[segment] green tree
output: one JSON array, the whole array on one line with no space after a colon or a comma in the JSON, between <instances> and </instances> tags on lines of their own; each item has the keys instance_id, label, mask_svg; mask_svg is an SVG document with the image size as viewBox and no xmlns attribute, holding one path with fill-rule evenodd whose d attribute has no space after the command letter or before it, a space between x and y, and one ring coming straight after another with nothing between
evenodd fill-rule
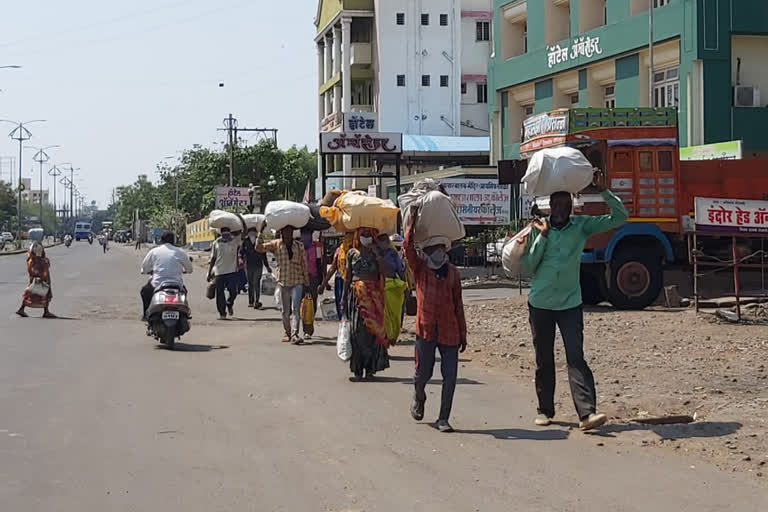
<instances>
[{"instance_id":1,"label":"green tree","mask_svg":"<svg viewBox=\"0 0 768 512\"><path fill-rule=\"evenodd\" d=\"M0 229L3 231L12 231L12 226L15 222L17 203L16 195L9 184L4 182L0 182Z\"/></svg>"},{"instance_id":2,"label":"green tree","mask_svg":"<svg viewBox=\"0 0 768 512\"><path fill-rule=\"evenodd\" d=\"M149 181L145 175L141 175L132 185L117 188L117 204L114 225L122 229L127 229L131 227L135 212L138 211L140 218L147 219L151 217L158 209L158 192L157 187Z\"/></svg>"}]
</instances>

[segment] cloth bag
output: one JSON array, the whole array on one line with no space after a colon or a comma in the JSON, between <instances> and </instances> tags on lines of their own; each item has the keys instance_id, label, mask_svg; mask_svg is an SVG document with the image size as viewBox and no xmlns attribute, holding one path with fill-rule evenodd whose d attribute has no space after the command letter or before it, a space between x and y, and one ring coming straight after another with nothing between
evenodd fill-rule
<instances>
[{"instance_id":1,"label":"cloth bag","mask_svg":"<svg viewBox=\"0 0 768 512\"><path fill-rule=\"evenodd\" d=\"M522 179L526 193L535 197L549 196L553 193L562 191L577 194L592 183L595 169L580 150L569 147L545 148L535 153L530 159L526 173Z\"/></svg>"},{"instance_id":2,"label":"cloth bag","mask_svg":"<svg viewBox=\"0 0 768 512\"><path fill-rule=\"evenodd\" d=\"M441 191L438 183L433 180L429 179L418 182L411 191L398 197L398 202L403 210L403 219L406 227L409 223L411 206L416 205L419 209L419 216L415 226L414 241L418 247L425 247L441 244L450 248L452 242L465 236L465 228L459 217L456 205L450 197Z\"/></svg>"},{"instance_id":3,"label":"cloth bag","mask_svg":"<svg viewBox=\"0 0 768 512\"><path fill-rule=\"evenodd\" d=\"M351 329L349 323L345 318L339 324L337 340L337 356L343 361L349 361L352 355L351 336Z\"/></svg>"},{"instance_id":4,"label":"cloth bag","mask_svg":"<svg viewBox=\"0 0 768 512\"><path fill-rule=\"evenodd\" d=\"M526 244L522 239L530 234L532 227L529 225L505 242L502 251L502 266L509 277L516 277L520 275L522 259L526 249Z\"/></svg>"},{"instance_id":5,"label":"cloth bag","mask_svg":"<svg viewBox=\"0 0 768 512\"><path fill-rule=\"evenodd\" d=\"M300 304L300 316L302 320L303 328L303 332L308 335L314 334L314 322L315 316L314 303L311 297L306 297L305 295Z\"/></svg>"},{"instance_id":6,"label":"cloth bag","mask_svg":"<svg viewBox=\"0 0 768 512\"><path fill-rule=\"evenodd\" d=\"M274 275L270 273L263 276L261 282L261 294L266 296L273 295L275 291L277 285L277 281Z\"/></svg>"},{"instance_id":7,"label":"cloth bag","mask_svg":"<svg viewBox=\"0 0 768 512\"><path fill-rule=\"evenodd\" d=\"M213 210L209 215L209 228L219 230L223 228L227 228L234 232L242 230L242 223L239 217L235 214L221 210Z\"/></svg>"},{"instance_id":8,"label":"cloth bag","mask_svg":"<svg viewBox=\"0 0 768 512\"><path fill-rule=\"evenodd\" d=\"M241 216L246 226L246 230L255 229L258 231L260 231L265 221L265 216L261 214L247 214Z\"/></svg>"},{"instance_id":9,"label":"cloth bag","mask_svg":"<svg viewBox=\"0 0 768 512\"><path fill-rule=\"evenodd\" d=\"M407 288L407 283L397 278L387 278L385 284L385 311L384 320L387 337L392 345L396 343L400 336L402 325L401 321L402 317L403 304L405 300L405 291Z\"/></svg>"},{"instance_id":10,"label":"cloth bag","mask_svg":"<svg viewBox=\"0 0 768 512\"><path fill-rule=\"evenodd\" d=\"M311 217L310 209L307 205L291 201L279 200L268 203L265 210L265 216L268 227L273 230L278 231L285 227L290 226L299 229L307 225Z\"/></svg>"},{"instance_id":11,"label":"cloth bag","mask_svg":"<svg viewBox=\"0 0 768 512\"><path fill-rule=\"evenodd\" d=\"M336 199L333 207L320 207L320 215L327 219L339 231L350 231L365 227L376 229L382 233L391 234L396 232L397 218L399 210L392 201L369 196L361 191L344 193Z\"/></svg>"}]
</instances>

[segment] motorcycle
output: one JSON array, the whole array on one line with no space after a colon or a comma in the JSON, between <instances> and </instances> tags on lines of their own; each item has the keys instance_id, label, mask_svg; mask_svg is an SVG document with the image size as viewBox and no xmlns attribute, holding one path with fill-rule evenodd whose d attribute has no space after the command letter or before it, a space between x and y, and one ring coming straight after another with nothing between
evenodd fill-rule
<instances>
[{"instance_id":1,"label":"motorcycle","mask_svg":"<svg viewBox=\"0 0 768 512\"><path fill-rule=\"evenodd\" d=\"M88 238L89 245L92 245L93 243L93 236L91 235L89 235Z\"/></svg>"},{"instance_id":2,"label":"motorcycle","mask_svg":"<svg viewBox=\"0 0 768 512\"><path fill-rule=\"evenodd\" d=\"M65 247L69 248L71 246L72 242L71 238L66 238L64 241Z\"/></svg>"},{"instance_id":3,"label":"motorcycle","mask_svg":"<svg viewBox=\"0 0 768 512\"><path fill-rule=\"evenodd\" d=\"M168 348L173 349L176 340L190 330L190 323L191 311L187 298L187 291L183 286L173 285L168 285L162 287L154 292L149 308L146 313L148 328L147 334L157 340Z\"/></svg>"}]
</instances>

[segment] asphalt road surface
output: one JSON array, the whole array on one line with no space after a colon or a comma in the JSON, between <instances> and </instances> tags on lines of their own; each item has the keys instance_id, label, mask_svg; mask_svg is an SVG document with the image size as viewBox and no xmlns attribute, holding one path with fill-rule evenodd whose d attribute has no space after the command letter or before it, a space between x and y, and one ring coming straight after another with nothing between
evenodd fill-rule
<instances>
[{"instance_id":1,"label":"asphalt road surface","mask_svg":"<svg viewBox=\"0 0 768 512\"><path fill-rule=\"evenodd\" d=\"M217 322L213 304L203 298L203 272L191 275L188 282L193 299L194 323L176 352L157 348L139 321L139 253L116 245L105 255L83 242L51 249L54 300L52 310L67 319L17 318L13 315L26 280L23 256L0 256L0 510L17 512L148 511L572 511L595 510L638 511L756 511L768 508L768 491L743 476L723 472L698 460L637 447L618 450L599 445L600 438L561 425L537 429L531 422L534 410L532 385L523 389L502 373L492 373L470 362L471 350L462 364L452 420L457 433L439 434L429 422L415 423L410 417L412 346L394 348L392 367L375 383L349 383L348 370L334 355L335 324L321 324L314 344L299 347L281 344L277 310L248 311L242 296L236 307L237 321ZM438 407L439 385L430 386L426 420L435 421ZM562 405L563 419L574 421L571 403Z\"/></svg>"}]
</instances>

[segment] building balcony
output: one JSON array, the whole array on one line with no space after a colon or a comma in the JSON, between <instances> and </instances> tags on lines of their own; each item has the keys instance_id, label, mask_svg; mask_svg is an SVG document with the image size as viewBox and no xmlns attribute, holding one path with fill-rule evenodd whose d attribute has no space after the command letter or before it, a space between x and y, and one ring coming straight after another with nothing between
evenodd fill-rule
<instances>
[{"instance_id":1,"label":"building balcony","mask_svg":"<svg viewBox=\"0 0 768 512\"><path fill-rule=\"evenodd\" d=\"M351 59L351 65L368 65L372 64L372 50L371 43L357 42L359 43L352 43L350 55Z\"/></svg>"},{"instance_id":2,"label":"building balcony","mask_svg":"<svg viewBox=\"0 0 768 512\"><path fill-rule=\"evenodd\" d=\"M351 108L352 112L372 112L374 111L373 106L374 105L351 105Z\"/></svg>"}]
</instances>

